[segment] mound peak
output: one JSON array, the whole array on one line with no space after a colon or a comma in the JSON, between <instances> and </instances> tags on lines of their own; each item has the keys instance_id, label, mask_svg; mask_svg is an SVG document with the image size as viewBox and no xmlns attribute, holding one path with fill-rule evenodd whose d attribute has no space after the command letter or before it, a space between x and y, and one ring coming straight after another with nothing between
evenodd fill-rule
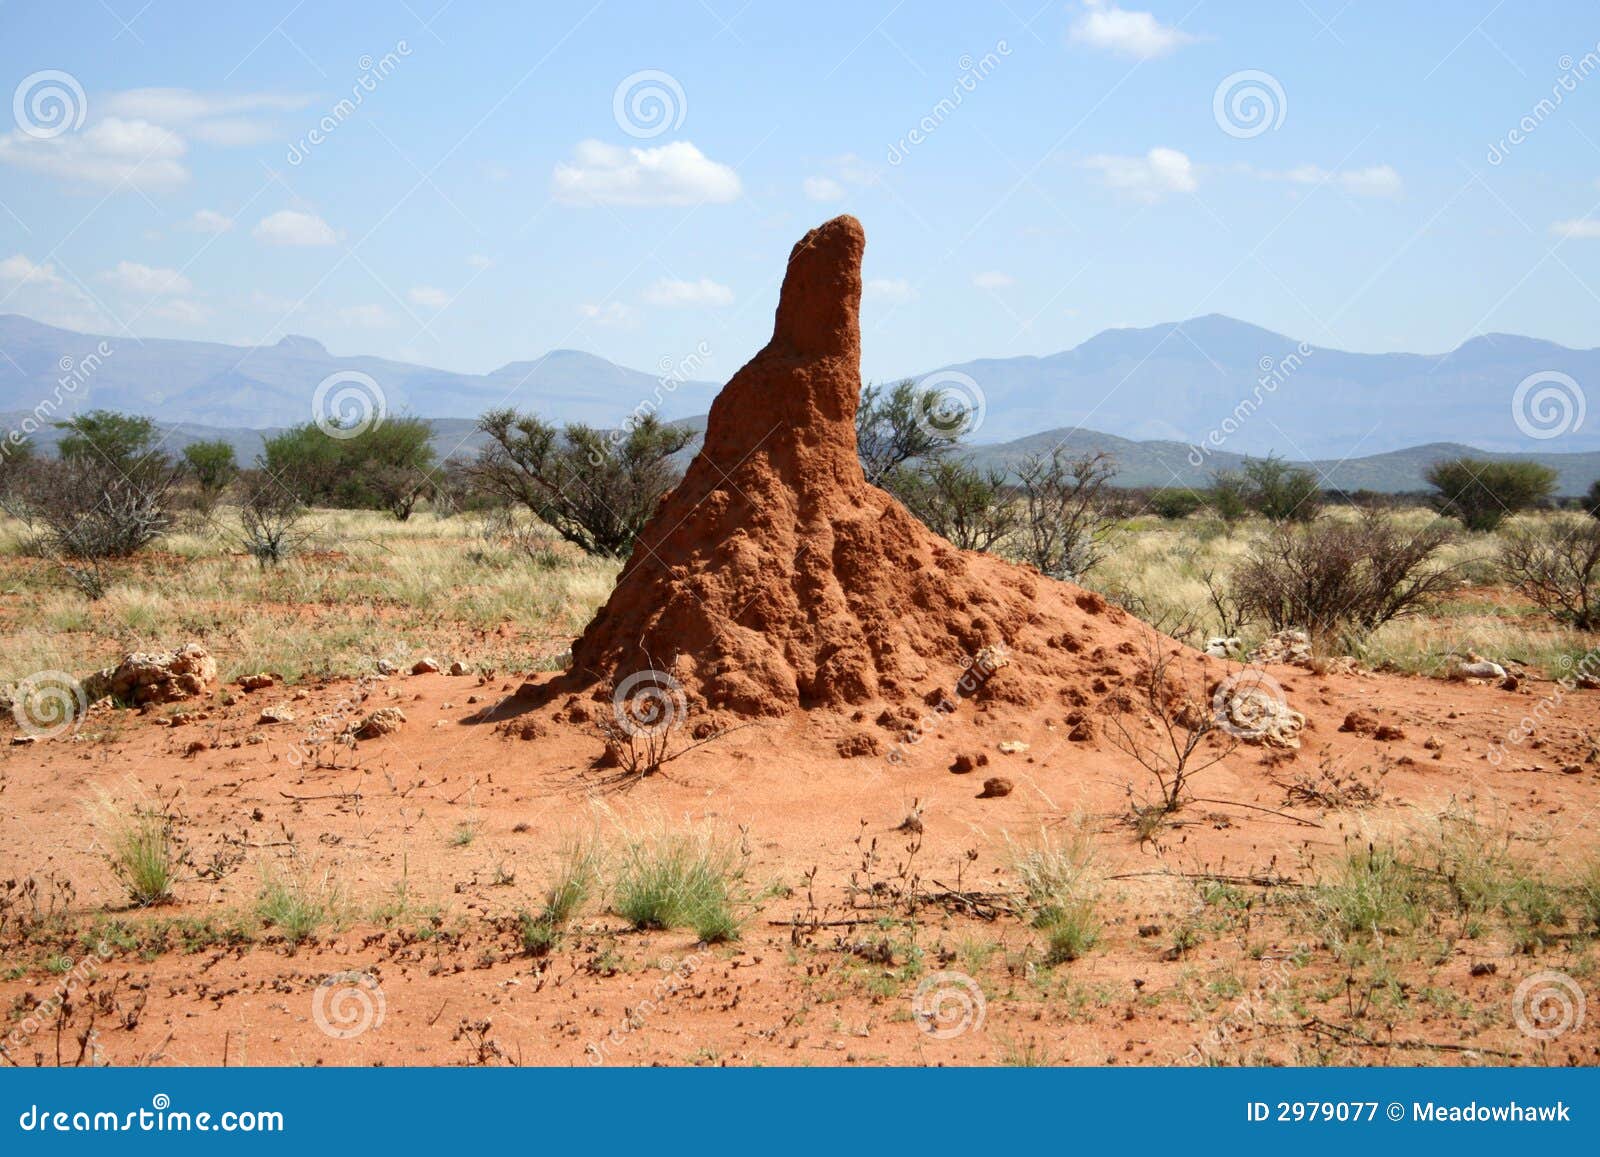
<instances>
[{"instance_id":1,"label":"mound peak","mask_svg":"<svg viewBox=\"0 0 1600 1157\"><path fill-rule=\"evenodd\" d=\"M644 529L611 597L572 648L572 666L562 683L605 697L643 671L669 675L695 707L742 716L779 716L795 710L938 701L943 689L961 686L982 697L1030 704L1106 669L1106 642L1133 654L1132 639L1148 630L1093 594L988 556L960 550L935 535L887 493L867 482L857 456L855 421L861 386L859 310L865 235L859 220L842 215L807 233L790 254L771 340L724 388L712 405L702 449ZM982 669L981 689L963 675L976 666Z\"/></svg>"}]
</instances>

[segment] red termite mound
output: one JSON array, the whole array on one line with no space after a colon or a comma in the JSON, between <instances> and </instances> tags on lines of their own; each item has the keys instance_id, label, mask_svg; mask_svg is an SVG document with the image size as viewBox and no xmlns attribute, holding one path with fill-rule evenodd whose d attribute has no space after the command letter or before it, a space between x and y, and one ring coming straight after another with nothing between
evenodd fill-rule
<instances>
[{"instance_id":1,"label":"red termite mound","mask_svg":"<svg viewBox=\"0 0 1600 1157\"><path fill-rule=\"evenodd\" d=\"M665 672L678 681L692 706L744 716L779 716L798 709L846 709L961 693L1024 705L1056 697L1087 704L1100 676L1119 674L1117 652L1129 657L1146 629L1095 595L986 555L961 551L931 532L890 495L868 483L858 460L855 421L861 383L859 311L865 233L856 218L842 215L809 232L791 251L771 341L726 384L711 408L703 448L643 532L609 600L574 645L566 688L590 688L601 698L642 670Z\"/></svg>"}]
</instances>

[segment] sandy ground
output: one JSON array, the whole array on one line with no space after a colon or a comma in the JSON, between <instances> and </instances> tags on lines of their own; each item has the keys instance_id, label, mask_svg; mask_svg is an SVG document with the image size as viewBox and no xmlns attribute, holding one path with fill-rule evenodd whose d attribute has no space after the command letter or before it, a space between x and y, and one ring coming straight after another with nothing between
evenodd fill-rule
<instances>
[{"instance_id":1,"label":"sandy ground","mask_svg":"<svg viewBox=\"0 0 1600 1157\"><path fill-rule=\"evenodd\" d=\"M842 758L837 741L864 724L822 713L743 728L693 751L625 790L602 784L600 735L577 725L524 741L495 726L520 679L433 674L227 694L141 713L96 708L74 734L0 749L0 881L11 879L0 946L9 1058L18 1063L200 1064L1167 1064L1192 1062L1197 1045L1221 1062L1593 1064L1600 1060L1600 1009L1592 998L1585 1023L1546 1041L1518 1031L1512 1001L1519 982L1554 968L1595 989L1594 945L1571 928L1537 953L1520 952L1503 936L1419 936L1377 962L1342 962L1307 931L1296 898L1329 861L1375 834L1401 831L1452 804L1510 823L1521 855L1555 873L1596 851L1600 774L1591 734L1600 730L1600 694L1527 680L1515 691L1377 674L1319 675L1286 666L1271 671L1309 721L1298 754L1243 745L1195 781L1197 800L1153 840L1140 841L1126 821L1130 796L1149 793L1149 775L1103 736L1069 742L1060 706L1036 711L964 703L893 766L881 754ZM634 932L596 905L549 957L523 954L514 913L535 905L563 837L697 824L744 835L755 902L738 943L698 946L688 931ZM1047 967L1029 923L950 896L1008 891L1006 842L1077 823L1093 830L1105 883L1101 943L1076 962ZM98 848L87 806L98 790L127 796L131 783L175 799L191 860L172 906L130 912ZM294 950L249 918L263 875L289 856L340 883L342 919ZM1377 805L1345 811L1286 805L1285 782L1326 759L1343 768L1389 766ZM409 718L396 734L350 747L308 740L320 714L348 721L389 704ZM120 942L104 960L82 954L114 919L140 929L170 924L164 946ZM1541 702L1544 721L1496 767L1484 753ZM1384 742L1338 729L1359 708L1404 733ZM1005 798L977 798L989 775L1014 781ZM949 772L956 755L989 757L973 775ZM282 705L296 722L261 724L263 708ZM51 993L71 979L73 995L59 1013ZM1229 880L1220 900L1192 877ZM1001 754L1002 740L1028 743L1026 753ZM915 810L921 836L898 829Z\"/></svg>"}]
</instances>

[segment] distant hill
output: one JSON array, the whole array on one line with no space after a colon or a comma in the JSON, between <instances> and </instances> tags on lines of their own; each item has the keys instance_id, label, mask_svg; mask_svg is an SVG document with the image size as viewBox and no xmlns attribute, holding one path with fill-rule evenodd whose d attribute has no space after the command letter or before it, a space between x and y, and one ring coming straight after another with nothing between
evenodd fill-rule
<instances>
[{"instance_id":1,"label":"distant hill","mask_svg":"<svg viewBox=\"0 0 1600 1157\"><path fill-rule=\"evenodd\" d=\"M1445 355L1351 353L1309 345L1306 353L1289 337L1217 314L1178 323L1104 331L1071 350L1048 356L977 360L931 372L966 374L982 392L987 411L976 439L1007 442L1040 430L1078 426L1134 440L1203 443L1248 401L1251 407L1221 443L1229 452L1302 458L1381 453L1441 441L1459 442L1504 452L1600 451L1600 349L1574 350L1550 342L1511 335L1477 336ZM1535 439L1518 428L1512 409L1516 386L1532 374L1554 371L1571 376L1596 412L1557 438Z\"/></svg>"},{"instance_id":2,"label":"distant hill","mask_svg":"<svg viewBox=\"0 0 1600 1157\"><path fill-rule=\"evenodd\" d=\"M1246 456L1218 451L1195 467L1192 446L1166 441L1134 441L1092 431L1061 429L1036 434L1007 443L972 447L969 457L979 466L1011 470L1029 453L1047 452L1059 443L1075 454L1100 450L1111 454L1117 464L1116 485L1128 487L1206 487L1213 471L1241 468ZM1370 490L1387 494L1430 490L1424 476L1427 467L1435 462L1464 455L1484 459L1514 459L1538 462L1557 470L1560 496L1582 495L1600 474L1600 451L1577 453L1497 453L1458 443L1433 443L1355 458L1310 460L1307 464L1317 471L1323 489Z\"/></svg>"},{"instance_id":3,"label":"distant hill","mask_svg":"<svg viewBox=\"0 0 1600 1157\"><path fill-rule=\"evenodd\" d=\"M717 383L689 380L663 387L658 376L622 367L589 353L559 349L529 361L511 363L485 375L467 375L373 357L335 357L314 339L292 336L266 347L235 347L216 343L87 335L48 326L14 314L0 317L0 412L29 411L57 393L66 367L80 365L103 341L111 351L80 384L65 392L61 415L98 407L148 415L164 422L239 429L257 429L301 424L311 419L312 398L319 383L338 372L366 373L378 384L389 411L435 418L474 419L488 409L509 405L531 409L552 420L614 426L644 400L658 403L664 417L677 418L705 412L719 387Z\"/></svg>"}]
</instances>

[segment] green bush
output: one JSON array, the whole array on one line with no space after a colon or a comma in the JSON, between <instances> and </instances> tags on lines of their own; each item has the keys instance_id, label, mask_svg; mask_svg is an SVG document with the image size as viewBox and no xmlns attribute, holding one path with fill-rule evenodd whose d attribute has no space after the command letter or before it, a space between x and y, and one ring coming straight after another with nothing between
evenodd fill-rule
<instances>
[{"instance_id":1,"label":"green bush","mask_svg":"<svg viewBox=\"0 0 1600 1157\"><path fill-rule=\"evenodd\" d=\"M1464 457L1435 463L1426 470L1425 478L1437 492L1433 500L1436 510L1459 520L1471 531L1493 531L1507 517L1520 511L1545 504L1553 493L1557 479L1557 471L1537 463L1522 461L1490 461Z\"/></svg>"}]
</instances>

